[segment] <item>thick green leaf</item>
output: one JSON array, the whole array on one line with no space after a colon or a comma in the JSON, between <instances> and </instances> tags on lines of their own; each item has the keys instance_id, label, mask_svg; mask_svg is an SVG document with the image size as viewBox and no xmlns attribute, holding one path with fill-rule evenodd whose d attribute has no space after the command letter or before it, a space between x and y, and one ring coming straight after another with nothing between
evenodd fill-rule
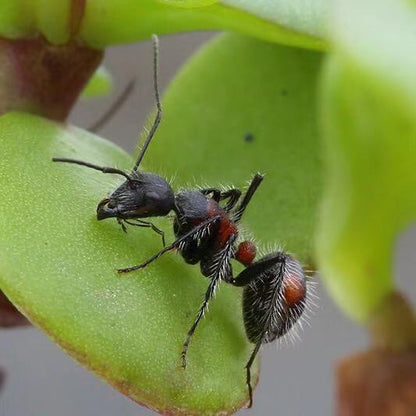
<instances>
[{"instance_id":1,"label":"thick green leaf","mask_svg":"<svg viewBox=\"0 0 416 416\"><path fill-rule=\"evenodd\" d=\"M68 42L70 35L70 25L71 7L71 0L50 1L46 0L2 0L0 3L0 36L8 38L18 38L22 37L33 36L36 32L40 32L47 40L54 44L62 44Z\"/></svg>"},{"instance_id":2,"label":"thick green leaf","mask_svg":"<svg viewBox=\"0 0 416 416\"><path fill-rule=\"evenodd\" d=\"M139 1L123 0L116 2L109 2L105 0L90 0L87 4L86 14L81 29L81 36L90 45L101 47L109 44L129 42L149 37L153 33L163 34L181 31L218 29L233 30L260 38L286 44L312 48L324 48L324 42L319 34L325 20L325 8L315 3L317 12L310 21L310 26L316 26L316 33L310 34L311 30L307 32L302 31L300 23L299 27L282 24L278 19L279 11L273 2L259 2L259 10L245 10L237 4L226 4L218 2L209 6L196 8L185 8L166 4L166 1L144 0ZM290 16L295 16L292 22L305 18L301 12L297 14L293 12ZM289 23L289 19L285 19L285 23Z\"/></svg>"},{"instance_id":3,"label":"thick green leaf","mask_svg":"<svg viewBox=\"0 0 416 416\"><path fill-rule=\"evenodd\" d=\"M95 72L91 78L82 92L82 98L97 97L102 96L108 94L112 88L113 84L112 76L108 70L104 66L100 66Z\"/></svg>"},{"instance_id":4,"label":"thick green leaf","mask_svg":"<svg viewBox=\"0 0 416 416\"><path fill-rule=\"evenodd\" d=\"M30 33L34 25L34 17L32 9L28 4L26 8L23 7L23 2L14 0L6 1L0 1L0 30L1 36L8 38L12 38L24 36Z\"/></svg>"},{"instance_id":5,"label":"thick green leaf","mask_svg":"<svg viewBox=\"0 0 416 416\"><path fill-rule=\"evenodd\" d=\"M52 44L64 44L73 36L79 38L89 46L101 48L108 45L130 42L149 38L152 33L165 34L193 30L233 30L263 39L285 44L317 49L324 48L324 29L329 0L287 0L278 2L267 0L252 2L237 0L216 1L212 0L122 0L115 1L101 0L88 0L84 7L83 2L66 0L62 3L50 0L30 1L3 0L0 4L0 36L9 37L33 36L40 31Z\"/></svg>"},{"instance_id":6,"label":"thick green leaf","mask_svg":"<svg viewBox=\"0 0 416 416\"><path fill-rule=\"evenodd\" d=\"M142 272L119 278L115 267L135 264L160 248L160 238L147 230L131 230L126 236L114 221L96 222L95 205L118 181L111 176L76 166L52 164L51 156L75 157L106 165L131 167L132 161L117 148L81 130L59 126L28 115L12 114L0 118L0 138L3 155L0 163L2 198L0 206L0 288L38 325L75 357L133 399L169 414L210 414L223 410L225 415L239 408L247 398L244 367L252 347L245 339L238 289L224 285L196 334L190 348L188 369L184 372L179 366L179 355L184 337L199 305L207 284L196 267L187 266L175 255L167 256ZM234 35L227 35L216 40L199 54L176 79L164 102L165 118L145 162L156 171L176 175L175 187L187 182L193 186L204 182L214 186L222 182L242 186L257 169L268 175L244 218L263 242L282 243L306 261L310 261L312 233L321 181L315 110L315 83L321 60L320 54L281 47ZM167 231L172 227L169 219L160 219L158 225Z\"/></svg>"},{"instance_id":7,"label":"thick green leaf","mask_svg":"<svg viewBox=\"0 0 416 416\"><path fill-rule=\"evenodd\" d=\"M218 2L220 0L159 0L161 3L165 3L169 5L184 7L188 8L201 7L213 4Z\"/></svg>"},{"instance_id":8,"label":"thick green leaf","mask_svg":"<svg viewBox=\"0 0 416 416\"><path fill-rule=\"evenodd\" d=\"M239 9L244 10L267 21L271 21L283 27L290 28L296 32L307 34L318 39L325 39L325 28L328 14L332 0L258 0L254 1L250 0L222 0L221 3Z\"/></svg>"},{"instance_id":9,"label":"thick green leaf","mask_svg":"<svg viewBox=\"0 0 416 416\"><path fill-rule=\"evenodd\" d=\"M321 185L321 166L319 156L320 147L317 130L315 96L316 81L321 61L321 54L302 50L283 47L236 35L223 35L207 46L194 57L174 80L163 100L164 119L146 158L147 166L162 171L168 176L175 176L175 184L207 184L211 186L223 183L243 187L256 170L265 173L266 177L244 216L244 221L264 245L282 245L308 263L312 262L313 234Z\"/></svg>"},{"instance_id":10,"label":"thick green leaf","mask_svg":"<svg viewBox=\"0 0 416 416\"><path fill-rule=\"evenodd\" d=\"M207 286L207 279L202 278L197 267L188 266L176 255L167 255L144 271L120 277L115 268L136 264L161 248L160 237L146 229L130 229L126 235L113 220L98 222L95 216L96 203L119 183L116 177L77 166L51 163L52 156L78 158L109 166L131 167L133 161L119 148L84 131L71 127L65 127L25 114L14 113L0 117L0 144L2 151L0 162L0 185L2 192L0 207L0 288L34 323L46 332L71 355L134 400L167 414L230 414L247 401L244 367L252 349L245 337L242 321L239 289L223 285L191 344L188 357L188 368L184 371L180 366L180 354L184 338L200 305ZM167 231L171 228L170 220L164 218L158 224Z\"/></svg>"},{"instance_id":11,"label":"thick green leaf","mask_svg":"<svg viewBox=\"0 0 416 416\"><path fill-rule=\"evenodd\" d=\"M338 2L332 25L332 35L336 52L331 57L326 68L323 87L323 107L322 116L324 128L329 181L326 189L318 242L319 262L330 291L341 307L352 317L359 320L366 320L393 288L393 274L392 259L395 240L398 233L416 217L416 92L416 57L414 52L416 47L416 12L403 2L390 0L362 2L358 0L347 0Z\"/></svg>"}]
</instances>

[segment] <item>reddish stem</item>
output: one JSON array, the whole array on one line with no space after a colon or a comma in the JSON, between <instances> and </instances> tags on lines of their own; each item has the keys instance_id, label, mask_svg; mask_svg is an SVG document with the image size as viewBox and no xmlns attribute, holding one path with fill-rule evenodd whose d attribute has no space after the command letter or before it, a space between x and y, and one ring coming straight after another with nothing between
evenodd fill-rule
<instances>
[{"instance_id":1,"label":"reddish stem","mask_svg":"<svg viewBox=\"0 0 416 416\"><path fill-rule=\"evenodd\" d=\"M22 315L6 297L3 292L0 291L0 327L11 327L29 325L29 321Z\"/></svg>"},{"instance_id":2,"label":"reddish stem","mask_svg":"<svg viewBox=\"0 0 416 416\"><path fill-rule=\"evenodd\" d=\"M337 416L416 416L416 320L411 307L402 295L394 293L384 299L380 307L373 314L368 324L372 345L370 350L345 359L338 365L337 374Z\"/></svg>"},{"instance_id":3,"label":"reddish stem","mask_svg":"<svg viewBox=\"0 0 416 416\"><path fill-rule=\"evenodd\" d=\"M416 351L407 351L401 352L382 350L371 350L345 359L337 368L337 416L416 416Z\"/></svg>"},{"instance_id":4,"label":"reddish stem","mask_svg":"<svg viewBox=\"0 0 416 416\"><path fill-rule=\"evenodd\" d=\"M72 43L67 45L59 46L49 45L41 36L33 39L0 39L0 114L16 110L34 113L52 119L61 121L65 120L80 93L102 59L103 51L89 48Z\"/></svg>"}]
</instances>

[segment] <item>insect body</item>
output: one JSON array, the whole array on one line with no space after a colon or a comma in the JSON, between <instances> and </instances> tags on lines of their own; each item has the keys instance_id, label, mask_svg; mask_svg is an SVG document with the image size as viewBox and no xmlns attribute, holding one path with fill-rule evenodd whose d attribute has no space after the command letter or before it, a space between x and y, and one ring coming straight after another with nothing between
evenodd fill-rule
<instances>
[{"instance_id":1,"label":"insect body","mask_svg":"<svg viewBox=\"0 0 416 416\"><path fill-rule=\"evenodd\" d=\"M244 286L243 295L243 316L246 333L250 342L254 343L255 347L246 366L246 380L249 392L249 408L252 404L251 367L262 344L271 342L287 333L302 315L306 302L306 279L301 264L291 256L282 252L276 252L267 255L261 259L251 264L239 274L232 284L239 286Z\"/></svg>"},{"instance_id":2,"label":"insect body","mask_svg":"<svg viewBox=\"0 0 416 416\"><path fill-rule=\"evenodd\" d=\"M139 265L119 270L120 273L127 273L144 268L170 250L177 249L187 263L192 264L200 263L201 273L210 280L204 299L184 342L181 356L183 368L187 365L186 357L191 338L204 314L215 291L221 281L237 286L243 286L243 315L246 333L250 342L254 343L255 347L246 366L246 380L249 392L249 408L252 404L251 367L262 344L269 343L286 334L301 316L305 307L306 295L306 279L301 264L294 258L285 252L276 252L267 255L255 262L256 248L251 241L242 241L237 246L238 224L247 206L263 179L263 175L255 174L244 196L238 188L222 192L214 188L203 189L198 191L183 191L175 196L175 219L174 223L175 241ZM236 259L246 267L235 279L233 276L230 259ZM228 199L226 204L223 208L219 202Z\"/></svg>"},{"instance_id":3,"label":"insect body","mask_svg":"<svg viewBox=\"0 0 416 416\"><path fill-rule=\"evenodd\" d=\"M249 241L243 241L237 247L236 242L238 234L237 225L245 203L249 201L256 188L263 178L257 174L253 179L243 200L237 209L220 214L218 208L206 220L197 215L190 218L196 221L189 221L190 215L181 219L190 230L185 229L183 233L179 232L180 226L175 222L175 232L177 239L171 244L139 265L119 270L121 274L144 268L168 251L177 248L186 262L193 264L200 262L202 275L211 278L201 306L184 342L181 356L183 368L187 365L186 358L190 341L218 285L222 281L237 286L243 287L243 316L246 333L250 342L254 343L255 347L246 365L246 381L249 392L249 408L252 404L251 367L261 346L285 335L302 315L306 302L306 278L300 263L289 254L282 252L270 253L254 263L256 251L255 245ZM247 267L234 279L230 262L233 258ZM213 199L204 200L208 206L213 205Z\"/></svg>"},{"instance_id":4,"label":"insect body","mask_svg":"<svg viewBox=\"0 0 416 416\"><path fill-rule=\"evenodd\" d=\"M177 239L172 243L140 265L118 270L122 273L127 273L144 268L170 250L178 249L186 262L192 264L200 263L201 273L211 279L203 302L189 331L182 349L182 366L186 368L186 357L190 341L219 283L223 281L232 284L234 280L230 260L235 259L244 265L250 264L255 259L256 249L253 243L249 241L243 241L237 247L238 224L249 202L263 179L262 175L256 174L253 178L248 189L242 199L240 189L233 189L223 192L215 188L204 189L197 191L184 191L175 196L175 214L174 231ZM223 200L229 200L223 208L219 203ZM208 198L209 193L213 195Z\"/></svg>"},{"instance_id":5,"label":"insect body","mask_svg":"<svg viewBox=\"0 0 416 416\"><path fill-rule=\"evenodd\" d=\"M240 189L231 189L224 191L214 188L181 191L175 195L169 183L162 177L154 173L138 171L140 164L160 122L162 111L159 96L157 76L158 60L158 37L153 36L154 54L154 85L157 109L156 117L134 166L130 173L116 168L100 166L74 159L54 158L55 162L73 163L111 174L121 175L126 179L111 195L103 199L97 206L97 219L116 218L124 230L126 224L150 228L162 236L164 248L141 264L123 269L118 269L119 273L127 273L144 268L164 254L172 250L177 249L187 264L200 264L201 274L209 278L209 283L201 306L183 344L181 357L183 368L187 365L187 352L192 337L216 289L221 281L237 286L243 287L243 315L246 333L249 341L256 345L246 365L246 378L249 394L249 408L252 404L251 367L262 344L268 343L284 335L297 321L301 315L305 306L306 294L306 280L300 263L290 255L282 252L274 252L255 261L256 248L253 242L247 240L239 242L239 223L248 205L263 179L261 174L254 175L244 195ZM168 215L170 211L174 211L174 225L175 241L165 247L164 233L152 224L147 218ZM233 276L232 258L246 267L237 277Z\"/></svg>"}]
</instances>

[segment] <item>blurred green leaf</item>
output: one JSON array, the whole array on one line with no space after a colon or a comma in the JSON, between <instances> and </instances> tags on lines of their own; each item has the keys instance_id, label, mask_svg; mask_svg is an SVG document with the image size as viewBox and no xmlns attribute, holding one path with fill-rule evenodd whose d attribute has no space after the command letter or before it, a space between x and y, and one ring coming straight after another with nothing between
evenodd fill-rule
<instances>
[{"instance_id":1,"label":"blurred green leaf","mask_svg":"<svg viewBox=\"0 0 416 416\"><path fill-rule=\"evenodd\" d=\"M70 40L71 32L71 13L76 3L83 3L77 0L63 0L57 1L43 0L31 1L35 18L36 30L43 34L50 43L57 44L65 44ZM27 1L23 1L23 8L27 7L26 5ZM8 0L1 0L7 2Z\"/></svg>"},{"instance_id":2,"label":"blurred green leaf","mask_svg":"<svg viewBox=\"0 0 416 416\"><path fill-rule=\"evenodd\" d=\"M2 0L0 3L0 36L10 38L33 37L38 31L50 42L54 44L62 44L68 42L70 35L71 0L63 0L57 2L48 0L31 0L27 1L23 0Z\"/></svg>"},{"instance_id":3,"label":"blurred green leaf","mask_svg":"<svg viewBox=\"0 0 416 416\"><path fill-rule=\"evenodd\" d=\"M237 9L243 10L260 18L274 23L282 27L289 28L295 32L307 34L317 39L325 39L325 28L330 7L332 0L281 0L277 1L271 0L222 0L221 3Z\"/></svg>"},{"instance_id":4,"label":"blurred green leaf","mask_svg":"<svg viewBox=\"0 0 416 416\"><path fill-rule=\"evenodd\" d=\"M164 118L146 157L147 166L175 178L175 185L205 184L212 186L224 183L243 188L255 171L266 173L265 179L242 220L265 245L280 245L296 254L305 262L312 263L313 235L321 186L320 143L318 137L316 117L316 82L321 62L321 54L314 52L278 46L238 35L222 35L200 51L174 79L163 100Z\"/></svg>"},{"instance_id":5,"label":"blurred green leaf","mask_svg":"<svg viewBox=\"0 0 416 416\"><path fill-rule=\"evenodd\" d=\"M335 52L328 61L324 77L322 117L325 136L328 177L318 241L319 263L331 293L342 308L354 319L365 320L391 291L393 286L392 258L397 234L416 218L416 169L416 59L416 12L403 1L384 0L380 1L370 0L364 3L358 0L337 2L331 29Z\"/></svg>"},{"instance_id":6,"label":"blurred green leaf","mask_svg":"<svg viewBox=\"0 0 416 416\"><path fill-rule=\"evenodd\" d=\"M31 6L27 1L26 3L26 7L23 7L23 2L15 0L2 0L0 3L0 32L1 36L8 38L22 37L32 33L34 25L35 15Z\"/></svg>"},{"instance_id":7,"label":"blurred green leaf","mask_svg":"<svg viewBox=\"0 0 416 416\"><path fill-rule=\"evenodd\" d=\"M188 8L201 7L211 5L215 3L219 2L219 0L159 0L159 2L174 6L184 7Z\"/></svg>"},{"instance_id":8,"label":"blurred green leaf","mask_svg":"<svg viewBox=\"0 0 416 416\"><path fill-rule=\"evenodd\" d=\"M85 17L81 29L81 36L90 45L101 47L111 44L129 42L149 38L152 33L165 34L181 31L218 29L223 30L233 30L266 40L315 49L324 47L324 42L321 36L325 17L325 5L315 1L314 16L310 17L312 8L308 7L304 16L301 9L294 11L282 10L285 14L284 25L279 22L279 9L274 2L256 1L259 7L246 10L238 4L225 4L219 1L209 6L196 8L185 8L166 4L166 1L144 0L137 2L130 0L123 0L116 2L109 2L105 0L90 0L87 4ZM303 31L299 22L299 27L291 27L289 22L308 20L308 33ZM310 35L311 27L316 27L316 33Z\"/></svg>"},{"instance_id":9,"label":"blurred green leaf","mask_svg":"<svg viewBox=\"0 0 416 416\"><path fill-rule=\"evenodd\" d=\"M100 48L110 45L137 41L141 39L148 39L152 33L165 34L194 30L232 30L270 41L320 50L325 47L324 32L329 0L287 0L276 2L268 0L260 0L253 2L242 0L226 0L222 1L208 0L120 0L116 1L98 0L87 0L84 8L82 2L66 0L62 2L47 0L32 2L20 0L1 0L0 5L0 36L9 37L30 37L40 33L54 44L63 44L73 37L80 39L89 46Z\"/></svg>"},{"instance_id":10,"label":"blurred green leaf","mask_svg":"<svg viewBox=\"0 0 416 416\"><path fill-rule=\"evenodd\" d=\"M96 204L119 183L119 178L77 166L52 163L52 156L79 158L99 164L131 168L132 159L114 145L79 129L62 126L27 114L11 113L0 118L0 143L2 150L0 184L2 191L0 207L0 287L27 317L57 342L72 356L129 397L151 408L170 414L230 414L243 405L247 399L244 368L253 347L246 339L243 326L239 290L224 284L191 343L186 372L180 366L180 354L185 336L203 299L208 279L201 278L198 267L187 266L177 255L167 255L144 271L120 277L115 268L137 264L161 248L160 237L148 230L130 229L126 235L113 220L98 222L95 216ZM162 219L157 223L165 230L172 229L169 219Z\"/></svg>"},{"instance_id":11,"label":"blurred green leaf","mask_svg":"<svg viewBox=\"0 0 416 416\"><path fill-rule=\"evenodd\" d=\"M97 97L109 94L113 86L113 82L112 77L108 70L104 66L100 66L96 71L87 84L82 93L82 98Z\"/></svg>"}]
</instances>

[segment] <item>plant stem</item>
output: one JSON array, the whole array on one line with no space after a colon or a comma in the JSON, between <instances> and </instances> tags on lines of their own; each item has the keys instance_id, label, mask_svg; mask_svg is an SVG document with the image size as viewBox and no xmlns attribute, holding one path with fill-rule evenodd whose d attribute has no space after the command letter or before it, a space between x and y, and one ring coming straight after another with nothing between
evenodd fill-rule
<instances>
[{"instance_id":1,"label":"plant stem","mask_svg":"<svg viewBox=\"0 0 416 416\"><path fill-rule=\"evenodd\" d=\"M11 327L28 325L29 322L14 306L6 297L3 292L0 291L0 327Z\"/></svg>"},{"instance_id":2,"label":"plant stem","mask_svg":"<svg viewBox=\"0 0 416 416\"><path fill-rule=\"evenodd\" d=\"M50 45L41 36L33 39L0 39L0 114L11 111L24 111L61 121L65 120L82 89L101 61L103 56L103 51L89 48L73 43L61 46Z\"/></svg>"},{"instance_id":3,"label":"plant stem","mask_svg":"<svg viewBox=\"0 0 416 416\"><path fill-rule=\"evenodd\" d=\"M413 311L407 300L400 293L396 292L391 294L383 301L381 306L372 315L368 323L368 327L371 339L372 346L377 349L383 349L393 351L416 350L416 319Z\"/></svg>"},{"instance_id":4,"label":"plant stem","mask_svg":"<svg viewBox=\"0 0 416 416\"><path fill-rule=\"evenodd\" d=\"M337 416L414 416L416 407L416 319L411 307L405 298L400 293L393 293L386 297L380 306L372 315L368 323L368 327L371 340L371 348L367 351L348 357L338 364L337 373Z\"/></svg>"}]
</instances>

